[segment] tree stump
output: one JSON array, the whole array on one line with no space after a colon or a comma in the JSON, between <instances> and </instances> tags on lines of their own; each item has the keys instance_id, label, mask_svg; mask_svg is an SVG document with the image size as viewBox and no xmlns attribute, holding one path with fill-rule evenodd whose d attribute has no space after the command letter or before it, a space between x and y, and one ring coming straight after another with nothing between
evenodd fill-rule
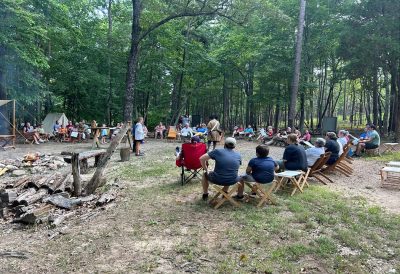
<instances>
[{"instance_id":1,"label":"tree stump","mask_svg":"<svg viewBox=\"0 0 400 274\"><path fill-rule=\"evenodd\" d=\"M121 160L122 162L127 161L131 160L130 159L130 148L128 147L126 148L121 148L120 150L120 154Z\"/></svg>"}]
</instances>

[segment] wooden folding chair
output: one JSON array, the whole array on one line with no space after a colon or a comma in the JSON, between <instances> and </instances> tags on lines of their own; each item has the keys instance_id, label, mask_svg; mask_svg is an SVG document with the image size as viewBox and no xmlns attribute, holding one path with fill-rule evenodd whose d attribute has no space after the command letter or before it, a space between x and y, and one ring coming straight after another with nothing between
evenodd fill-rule
<instances>
[{"instance_id":1,"label":"wooden folding chair","mask_svg":"<svg viewBox=\"0 0 400 274\"><path fill-rule=\"evenodd\" d=\"M291 183L292 183L294 189L293 190L291 194L291 196L293 196L297 188L302 194L303 190L302 184L304 186L308 177L309 169L307 172L307 177L306 175L304 182L302 175L305 173L302 171L296 171L286 170L288 171L281 172L276 174L276 175L278 179L277 181L277 185L274 191L275 192L281 188L282 188L284 184Z\"/></svg>"},{"instance_id":2,"label":"wooden folding chair","mask_svg":"<svg viewBox=\"0 0 400 274\"><path fill-rule=\"evenodd\" d=\"M342 154L336 161L336 162L331 165L329 165L321 170L325 173L327 172L331 172L338 171L348 177L350 177L353 171L352 167L351 167L344 162L344 158L345 158L350 148L350 146L347 146Z\"/></svg>"},{"instance_id":3,"label":"wooden folding chair","mask_svg":"<svg viewBox=\"0 0 400 274\"><path fill-rule=\"evenodd\" d=\"M237 202L233 199L232 195L237 192L240 185L240 183L235 183L234 185L230 186L230 190L227 192L224 191L222 187L218 185L212 184L213 188L217 191L216 195L210 200L210 204L212 204L216 203L214 207L214 209L216 209L220 207L221 205L227 201L228 201L233 205L237 207L239 207L240 206L238 202ZM221 194L222 198L217 202L218 198Z\"/></svg>"},{"instance_id":4,"label":"wooden folding chair","mask_svg":"<svg viewBox=\"0 0 400 274\"><path fill-rule=\"evenodd\" d=\"M178 136L177 131L175 126L169 126L167 137L166 139L172 141L172 140L176 140Z\"/></svg>"},{"instance_id":5,"label":"wooden folding chair","mask_svg":"<svg viewBox=\"0 0 400 274\"><path fill-rule=\"evenodd\" d=\"M33 135L33 133L23 133L23 136L25 140L24 139L24 143L33 144L35 141Z\"/></svg>"},{"instance_id":6,"label":"wooden folding chair","mask_svg":"<svg viewBox=\"0 0 400 274\"><path fill-rule=\"evenodd\" d=\"M263 184L257 183L245 182L246 185L250 188L253 194L254 192L259 199L260 197L260 201L257 205L257 207L260 207L264 205L268 200L272 203L270 204L276 205L276 200L272 197L272 193L277 185L277 181L275 179L271 184L271 186L266 190L264 189Z\"/></svg>"},{"instance_id":7,"label":"wooden folding chair","mask_svg":"<svg viewBox=\"0 0 400 274\"><path fill-rule=\"evenodd\" d=\"M293 192L292 190L291 196L293 196L297 190L300 190L302 193L305 186L309 187L309 185L307 181L309 174L311 169L309 167L306 172L302 172L302 173L298 179L297 178L298 186L294 187Z\"/></svg>"},{"instance_id":8,"label":"wooden folding chair","mask_svg":"<svg viewBox=\"0 0 400 274\"><path fill-rule=\"evenodd\" d=\"M323 178L327 180L331 183L333 183L333 181L328 177L324 174L323 174L321 170L323 169L330 157L331 153L332 152L327 152L323 154L322 154L320 158L315 162L313 166L310 167L310 171L308 177L314 178L320 182L325 185L327 185L327 183L323 180L321 179Z\"/></svg>"}]
</instances>

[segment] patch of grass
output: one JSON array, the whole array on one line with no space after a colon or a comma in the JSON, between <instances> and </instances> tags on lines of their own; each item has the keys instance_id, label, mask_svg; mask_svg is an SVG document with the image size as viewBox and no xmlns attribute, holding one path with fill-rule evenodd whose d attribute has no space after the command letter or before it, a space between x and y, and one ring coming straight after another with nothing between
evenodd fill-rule
<instances>
[{"instance_id":1,"label":"patch of grass","mask_svg":"<svg viewBox=\"0 0 400 274\"><path fill-rule=\"evenodd\" d=\"M372 160L385 162L392 161L398 161L400 158L400 151L396 151L398 152L389 152L382 154L380 155L382 156L373 156L365 155L365 160Z\"/></svg>"},{"instance_id":2,"label":"patch of grass","mask_svg":"<svg viewBox=\"0 0 400 274\"><path fill-rule=\"evenodd\" d=\"M322 257L328 257L336 253L337 249L335 242L331 238L324 236L322 236L318 238L313 242L313 251L318 255Z\"/></svg>"}]
</instances>

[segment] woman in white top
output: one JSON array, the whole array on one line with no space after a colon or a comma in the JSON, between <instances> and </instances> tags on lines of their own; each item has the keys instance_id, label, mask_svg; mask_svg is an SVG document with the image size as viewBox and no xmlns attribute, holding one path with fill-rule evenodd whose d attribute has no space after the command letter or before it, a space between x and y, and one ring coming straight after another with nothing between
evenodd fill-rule
<instances>
[{"instance_id":1,"label":"woman in white top","mask_svg":"<svg viewBox=\"0 0 400 274\"><path fill-rule=\"evenodd\" d=\"M137 123L136 122L134 133L135 131L135 155L138 156L143 156L144 154L140 152L140 146L145 136L143 128L143 124L144 120L143 117L139 117Z\"/></svg>"}]
</instances>

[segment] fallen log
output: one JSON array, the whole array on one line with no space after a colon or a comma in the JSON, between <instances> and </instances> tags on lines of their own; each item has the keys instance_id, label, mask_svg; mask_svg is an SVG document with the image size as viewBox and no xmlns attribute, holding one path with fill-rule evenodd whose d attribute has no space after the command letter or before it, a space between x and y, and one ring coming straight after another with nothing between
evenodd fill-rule
<instances>
[{"instance_id":1,"label":"fallen log","mask_svg":"<svg viewBox=\"0 0 400 274\"><path fill-rule=\"evenodd\" d=\"M48 190L44 188L39 189L36 193L21 200L19 201L20 205L25 205L25 206L34 204L35 203L40 200L47 195L48 195Z\"/></svg>"},{"instance_id":2,"label":"fallen log","mask_svg":"<svg viewBox=\"0 0 400 274\"><path fill-rule=\"evenodd\" d=\"M4 204L12 203L16 200L18 195L17 194L16 192L8 190L0 190L0 202L6 203Z\"/></svg>"},{"instance_id":3,"label":"fallen log","mask_svg":"<svg viewBox=\"0 0 400 274\"><path fill-rule=\"evenodd\" d=\"M25 200L27 198L32 195L36 193L36 189L33 187L29 188L27 190L17 197L17 199L13 202L13 206L16 206L21 204L21 201Z\"/></svg>"},{"instance_id":4,"label":"fallen log","mask_svg":"<svg viewBox=\"0 0 400 274\"><path fill-rule=\"evenodd\" d=\"M66 198L61 195L60 195L56 194L58 195L53 195L45 199L44 198L44 202L49 203L56 206L60 208L67 209L69 210L77 206L82 204L82 201L79 199L74 199Z\"/></svg>"},{"instance_id":5,"label":"fallen log","mask_svg":"<svg viewBox=\"0 0 400 274\"><path fill-rule=\"evenodd\" d=\"M14 219L13 222L19 222L27 224L34 224L36 223L50 211L53 207L50 205L46 205L39 208L34 209L23 214L18 218Z\"/></svg>"},{"instance_id":6,"label":"fallen log","mask_svg":"<svg viewBox=\"0 0 400 274\"><path fill-rule=\"evenodd\" d=\"M97 206L100 206L110 202L114 200L115 200L116 196L116 192L115 190L111 190L107 192L102 194L98 201L96 203Z\"/></svg>"},{"instance_id":7,"label":"fallen log","mask_svg":"<svg viewBox=\"0 0 400 274\"><path fill-rule=\"evenodd\" d=\"M7 189L16 188L24 187L24 186L30 179L30 177L28 176L21 178L15 181L7 183L8 184L4 187Z\"/></svg>"},{"instance_id":8,"label":"fallen log","mask_svg":"<svg viewBox=\"0 0 400 274\"><path fill-rule=\"evenodd\" d=\"M72 175L68 173L67 173L63 179L62 177L62 179L58 185L54 184L51 188L52 192L52 194L56 193L60 193L64 191L68 180L70 180Z\"/></svg>"},{"instance_id":9,"label":"fallen log","mask_svg":"<svg viewBox=\"0 0 400 274\"><path fill-rule=\"evenodd\" d=\"M47 179L47 177L45 176L40 176L42 177L37 177L34 179L29 181L25 186L27 188L35 188L37 191L41 186Z\"/></svg>"}]
</instances>

